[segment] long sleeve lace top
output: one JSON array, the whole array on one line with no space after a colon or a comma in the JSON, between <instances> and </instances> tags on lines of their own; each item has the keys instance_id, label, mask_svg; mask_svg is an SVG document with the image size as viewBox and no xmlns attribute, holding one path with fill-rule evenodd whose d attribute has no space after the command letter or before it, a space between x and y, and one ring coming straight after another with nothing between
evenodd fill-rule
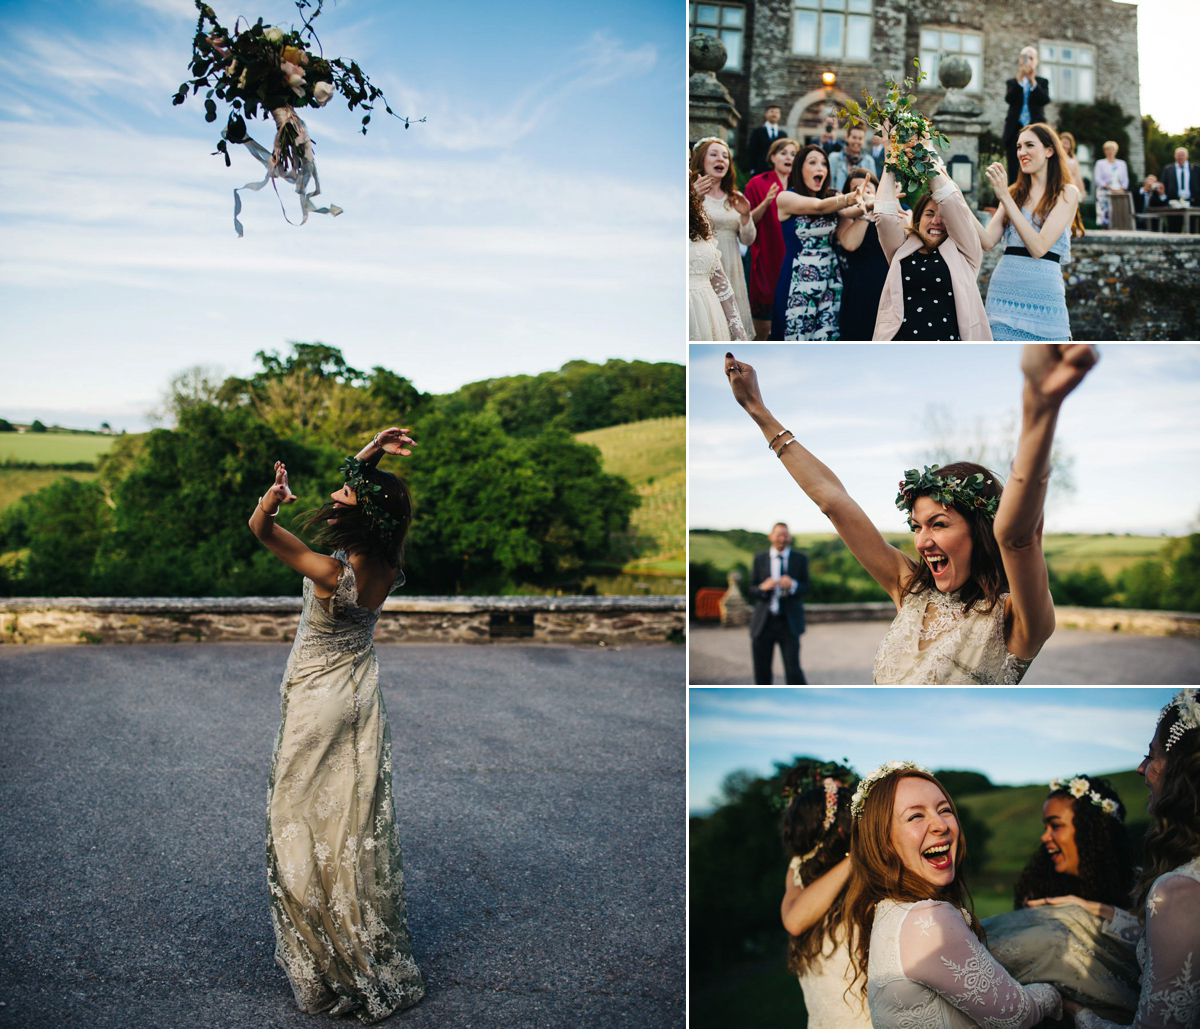
<instances>
[{"instance_id":1,"label":"long sleeve lace top","mask_svg":"<svg viewBox=\"0 0 1200 1029\"><path fill-rule=\"evenodd\" d=\"M1194 1029L1200 1025L1200 858L1196 858L1158 878L1149 893L1146 904L1145 930L1137 946L1138 959L1143 968L1142 988L1135 1019L1131 1029ZM1118 1029L1119 1024L1103 1019L1085 1007L1075 1017L1075 1029ZM1121 926L1122 935L1128 934L1129 927Z\"/></svg>"},{"instance_id":2,"label":"long sleeve lace top","mask_svg":"<svg viewBox=\"0 0 1200 1029\"><path fill-rule=\"evenodd\" d=\"M949 903L934 901L907 903L883 900L877 909L872 932L868 969L868 1003L874 1029L966 1029L975 1025L990 1029L1028 1029L1045 1019L1061 1017L1061 998L1053 986L1043 983L1022 986L1001 967L966 925L963 913Z\"/></svg>"}]
</instances>

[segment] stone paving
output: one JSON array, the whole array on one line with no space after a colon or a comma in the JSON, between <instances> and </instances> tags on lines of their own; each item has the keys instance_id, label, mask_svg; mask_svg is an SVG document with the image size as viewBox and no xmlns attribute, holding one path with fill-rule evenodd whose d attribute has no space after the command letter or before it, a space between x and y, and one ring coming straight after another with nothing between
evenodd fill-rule
<instances>
[{"instance_id":1,"label":"stone paving","mask_svg":"<svg viewBox=\"0 0 1200 1029\"><path fill-rule=\"evenodd\" d=\"M1075 629L1057 629L1027 673L1021 685L1193 685L1200 681L1200 639L1135 636ZM812 624L801 638L801 665L809 684L858 685L871 684L874 655L889 623L881 621ZM748 628L727 629L693 622L689 629L689 682L693 685L741 685L754 684ZM776 684L784 684L782 663L776 649L774 668Z\"/></svg>"},{"instance_id":2,"label":"stone paving","mask_svg":"<svg viewBox=\"0 0 1200 1029\"><path fill-rule=\"evenodd\" d=\"M424 1001L386 1024L445 1029L531 1029L586 1026L683 1027L684 1015L685 688L683 647L381 645L381 680L392 727L397 824L404 847L411 929L429 991ZM0 1025L32 1029L318 1029L332 1020L300 1013L273 958L263 847L267 773L279 714L278 684L289 648L283 644L0 647L0 783Z\"/></svg>"}]
</instances>

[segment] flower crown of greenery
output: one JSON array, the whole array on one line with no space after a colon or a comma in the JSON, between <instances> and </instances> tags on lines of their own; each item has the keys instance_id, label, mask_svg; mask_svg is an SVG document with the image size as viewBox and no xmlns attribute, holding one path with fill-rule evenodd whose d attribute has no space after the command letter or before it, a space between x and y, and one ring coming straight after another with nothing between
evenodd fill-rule
<instances>
[{"instance_id":1,"label":"flower crown of greenery","mask_svg":"<svg viewBox=\"0 0 1200 1029\"><path fill-rule=\"evenodd\" d=\"M1174 707L1178 713L1178 719L1169 732L1168 737L1164 742L1164 749L1168 750L1188 731L1200 727L1200 705L1196 688L1184 688L1161 710L1160 720Z\"/></svg>"},{"instance_id":2,"label":"flower crown of greenery","mask_svg":"<svg viewBox=\"0 0 1200 1029\"><path fill-rule=\"evenodd\" d=\"M984 497L981 492L984 485L992 485L993 480L985 478L984 473L976 473L963 480L954 476L943 477L935 473L940 465L924 466L924 471L918 474L916 469L906 470L904 479L899 482L899 491L896 498L897 509L911 514L918 496L928 494L934 501L948 505L955 502L966 508L981 510L987 517L994 519L998 509L999 497Z\"/></svg>"},{"instance_id":3,"label":"flower crown of greenery","mask_svg":"<svg viewBox=\"0 0 1200 1029\"><path fill-rule=\"evenodd\" d=\"M893 760L873 770L861 779L851 801L851 816L856 820L861 818L866 798L873 787L880 781L890 775L899 771L919 771L932 776L928 769L913 762Z\"/></svg>"},{"instance_id":4,"label":"flower crown of greenery","mask_svg":"<svg viewBox=\"0 0 1200 1029\"><path fill-rule=\"evenodd\" d=\"M1104 798L1095 790L1087 776L1078 776L1067 780L1056 778L1050 781L1051 792L1066 792L1075 799L1086 798L1094 805L1098 807L1106 814L1116 818L1120 822L1124 822L1118 803L1110 798Z\"/></svg>"},{"instance_id":5,"label":"flower crown of greenery","mask_svg":"<svg viewBox=\"0 0 1200 1029\"><path fill-rule=\"evenodd\" d=\"M347 456L339 469L344 477L345 482L354 493L358 506L371 529L377 533L384 536L393 535L403 531L403 527L396 517L380 505L379 501L390 498L385 486L368 478L366 470L373 467L353 456Z\"/></svg>"}]
</instances>

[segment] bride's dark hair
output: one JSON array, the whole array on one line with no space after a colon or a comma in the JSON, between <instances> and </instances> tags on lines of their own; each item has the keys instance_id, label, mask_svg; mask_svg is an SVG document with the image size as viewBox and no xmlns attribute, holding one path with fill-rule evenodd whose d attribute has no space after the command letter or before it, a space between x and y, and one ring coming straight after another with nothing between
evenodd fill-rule
<instances>
[{"instance_id":1,"label":"bride's dark hair","mask_svg":"<svg viewBox=\"0 0 1200 1029\"><path fill-rule=\"evenodd\" d=\"M302 529L313 530L312 537L315 542L332 550L342 550L348 553L362 553L380 560L393 567L399 567L402 561L404 545L412 517L411 495L405 483L393 474L368 465L362 465L362 473L368 482L382 487L370 500L395 521L396 529L381 529L373 525L362 504L335 507L331 501L301 517L298 524Z\"/></svg>"},{"instance_id":2,"label":"bride's dark hair","mask_svg":"<svg viewBox=\"0 0 1200 1029\"><path fill-rule=\"evenodd\" d=\"M952 502L951 506L967 520L970 529L972 545L970 578L956 593L966 610L970 611L979 603L981 613L990 612L1009 587L1000 552L993 530L993 519L981 510ZM984 474L985 483L978 492L984 498L1001 497L1003 488L999 478L984 466L971 462L962 461L939 467L935 473L940 477L954 477L962 480L978 473ZM927 561L918 560L918 569L905 588L905 594L917 594L937 588ZM927 495L928 490L917 495Z\"/></svg>"},{"instance_id":3,"label":"bride's dark hair","mask_svg":"<svg viewBox=\"0 0 1200 1029\"><path fill-rule=\"evenodd\" d=\"M848 855L851 825L850 804L853 792L852 786L838 785L834 820L828 829L824 828L827 806L823 781L810 764L804 763L794 768L785 780L784 793L792 795L783 817L781 831L783 846L789 858L804 857L799 869L803 884L808 885L826 873ZM789 937L788 969L798 975L820 956L832 934L842 922L845 893L843 888L820 920L799 935ZM795 792L804 781L819 780L819 785ZM838 776L839 781L852 781L852 772L845 768L845 776Z\"/></svg>"},{"instance_id":4,"label":"bride's dark hair","mask_svg":"<svg viewBox=\"0 0 1200 1029\"><path fill-rule=\"evenodd\" d=\"M1079 858L1079 875L1069 875L1056 872L1044 845L1030 858L1014 885L1014 906L1019 909L1026 900L1057 896L1075 895L1087 900L1124 908L1129 906L1134 879L1134 857L1132 843L1124 824L1125 808L1114 788L1106 779L1088 776L1090 787L1104 799L1114 800L1120 818L1105 813L1087 797L1073 798L1066 788L1052 791L1047 798L1058 797L1072 802L1072 818L1075 845Z\"/></svg>"}]
</instances>

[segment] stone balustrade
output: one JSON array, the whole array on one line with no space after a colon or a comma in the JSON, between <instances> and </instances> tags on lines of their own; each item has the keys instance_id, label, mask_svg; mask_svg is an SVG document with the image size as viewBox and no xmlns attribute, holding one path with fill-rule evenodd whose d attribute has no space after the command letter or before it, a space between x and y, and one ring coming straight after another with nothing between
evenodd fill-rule
<instances>
[{"instance_id":1,"label":"stone balustrade","mask_svg":"<svg viewBox=\"0 0 1200 1029\"><path fill-rule=\"evenodd\" d=\"M686 596L654 596L646 597L434 597L388 598L375 631L376 642L441 643L581 643L614 644L682 642L686 619ZM201 642L290 642L294 635L302 605L298 597L252 597L242 598L0 598L0 643L35 644Z\"/></svg>"}]
</instances>

